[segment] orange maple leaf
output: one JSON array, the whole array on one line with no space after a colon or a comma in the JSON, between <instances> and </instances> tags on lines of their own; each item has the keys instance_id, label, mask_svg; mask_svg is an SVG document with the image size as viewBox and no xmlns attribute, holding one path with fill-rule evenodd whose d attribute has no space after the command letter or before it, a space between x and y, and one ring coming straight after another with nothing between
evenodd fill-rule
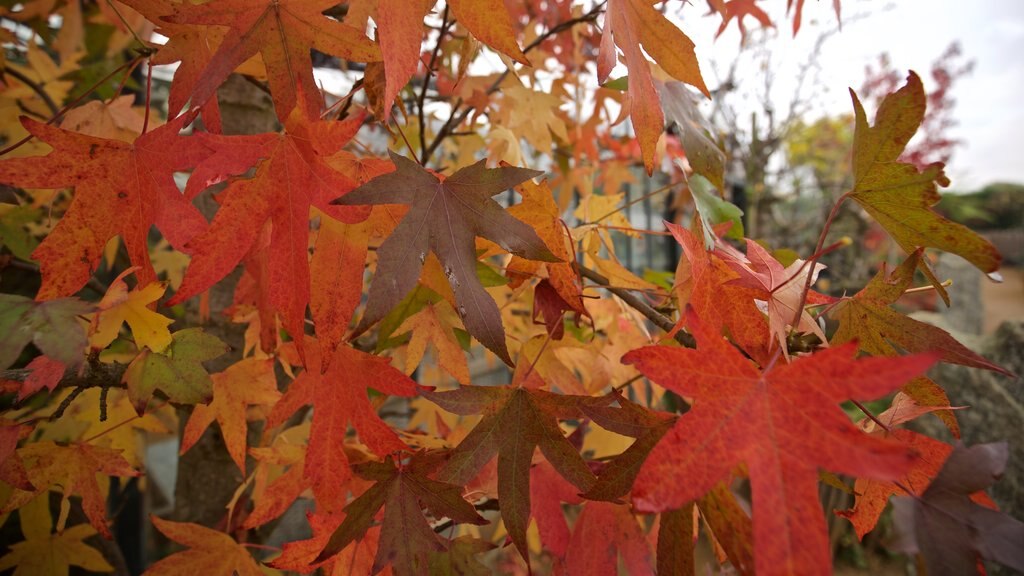
<instances>
[{"instance_id":1,"label":"orange maple leaf","mask_svg":"<svg viewBox=\"0 0 1024 576\"><path fill-rule=\"evenodd\" d=\"M151 516L154 525L165 537L190 548L160 560L151 566L144 572L144 576L177 576L183 574L236 574L240 576L263 576L263 571L245 547L237 542L228 534L194 523L174 522Z\"/></svg>"},{"instance_id":2,"label":"orange maple leaf","mask_svg":"<svg viewBox=\"0 0 1024 576\"><path fill-rule=\"evenodd\" d=\"M221 372L211 375L213 383L213 400L209 405L197 404L183 432L180 453L185 453L196 443L210 424L216 420L220 426L229 454L241 471L245 472L246 435L247 408L251 405L271 406L277 402L281 395L277 388L272 361L248 358L240 361Z\"/></svg>"},{"instance_id":3,"label":"orange maple leaf","mask_svg":"<svg viewBox=\"0 0 1024 576\"><path fill-rule=\"evenodd\" d=\"M655 149L664 127L664 117L645 51L654 58L663 69L676 79L696 87L710 97L701 75L694 50L694 44L689 38L646 0L609 0L598 60L598 81L604 83L617 61L612 39L623 52L629 73L628 88L630 117L640 145L642 158L648 173L653 170Z\"/></svg>"},{"instance_id":4,"label":"orange maple leaf","mask_svg":"<svg viewBox=\"0 0 1024 576\"><path fill-rule=\"evenodd\" d=\"M331 512L344 506L347 491L343 483L351 476L349 459L345 452L344 441L350 422L356 430L360 440L379 456L407 449L395 432L377 415L367 396L367 387L391 395L409 397L415 394L416 384L404 374L390 365L389 359L365 353L343 344L337 348L328 367L324 368L317 346L307 346L306 370L298 375L268 417L266 426L274 427L282 423L302 405L314 405L307 459L317 462L315 466L306 466L304 475L310 482L319 505Z\"/></svg>"}]
</instances>

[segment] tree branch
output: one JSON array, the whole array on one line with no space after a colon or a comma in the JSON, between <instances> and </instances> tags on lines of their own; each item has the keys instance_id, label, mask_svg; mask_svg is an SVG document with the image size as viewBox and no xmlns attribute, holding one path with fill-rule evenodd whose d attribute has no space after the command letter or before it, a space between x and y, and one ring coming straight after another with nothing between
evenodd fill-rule
<instances>
[{"instance_id":1,"label":"tree branch","mask_svg":"<svg viewBox=\"0 0 1024 576\"><path fill-rule=\"evenodd\" d=\"M471 105L460 109L463 100L459 99L452 106L451 114L422 156L424 166L446 137L451 135L452 130L460 125L475 107ZM571 28L575 25L595 20L599 14L603 12L605 2L599 2L588 12L578 17L572 18L556 25L540 35L522 49L525 54L536 48L549 38ZM490 95L498 91L500 85L511 71L507 69L491 84L485 94Z\"/></svg>"},{"instance_id":2,"label":"tree branch","mask_svg":"<svg viewBox=\"0 0 1024 576\"><path fill-rule=\"evenodd\" d=\"M660 313L643 300L628 290L623 288L611 286L609 280L601 274L584 266L578 265L581 275L617 296L627 304L642 314L658 327L668 333L674 329L675 323L668 317ZM696 342L692 335L678 330L675 335L675 339L685 347L696 348Z\"/></svg>"}]
</instances>

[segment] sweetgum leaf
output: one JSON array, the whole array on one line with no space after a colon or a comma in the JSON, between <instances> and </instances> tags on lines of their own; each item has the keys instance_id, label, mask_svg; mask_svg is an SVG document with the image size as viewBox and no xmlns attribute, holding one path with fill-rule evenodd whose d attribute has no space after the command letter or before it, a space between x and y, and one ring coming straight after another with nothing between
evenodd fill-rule
<instances>
[{"instance_id":1,"label":"sweetgum leaf","mask_svg":"<svg viewBox=\"0 0 1024 576\"><path fill-rule=\"evenodd\" d=\"M322 12L336 5L332 0L223 0L202 5L187 3L182 4L172 13L163 18L167 22L211 29L229 28L216 52L210 58L203 71L190 78L193 82L190 93L192 106L204 105L233 71L250 57L260 54L267 69L267 76L278 116L284 120L300 101L311 110L319 111L322 106L321 98L312 74L311 49L350 60L365 62L380 61L380 50L361 31L324 16Z\"/></svg>"},{"instance_id":2,"label":"sweetgum leaf","mask_svg":"<svg viewBox=\"0 0 1024 576\"><path fill-rule=\"evenodd\" d=\"M324 561L339 553L354 541L362 539L372 524L379 510L384 509L378 548L371 573L376 573L390 563L395 574L414 576L428 571L430 553L447 550L448 546L433 530L422 513L424 507L436 518L448 517L455 522L486 525L486 520L479 516L473 506L462 497L462 487L427 477L437 463L415 457L408 463L398 467L389 455L383 463L369 462L355 466L353 471L359 476L376 483L345 507L346 518L331 536L316 562Z\"/></svg>"},{"instance_id":3,"label":"sweetgum leaf","mask_svg":"<svg viewBox=\"0 0 1024 576\"><path fill-rule=\"evenodd\" d=\"M84 327L77 317L94 311L93 305L74 298L64 298L40 302L25 297L9 294L0 294L0 369L6 369L17 360L23 348L31 342L47 356L70 367L78 367L83 361L87 342Z\"/></svg>"},{"instance_id":4,"label":"sweetgum leaf","mask_svg":"<svg viewBox=\"0 0 1024 576\"><path fill-rule=\"evenodd\" d=\"M816 490L819 467L857 476L891 479L904 472L913 461L913 453L901 445L866 435L851 423L838 404L849 398L866 400L883 395L933 365L935 356L855 359L856 346L835 347L785 363L781 360L761 371L713 329L706 329L689 310L686 324L697 340L698 350L653 345L625 354L623 363L635 365L644 375L682 396L693 399L692 410L681 416L642 465L631 495L638 510L656 512L679 507L704 495L742 463L748 467L752 491L756 572L761 573L828 573L831 565L826 527Z\"/></svg>"},{"instance_id":5,"label":"sweetgum leaf","mask_svg":"<svg viewBox=\"0 0 1024 576\"><path fill-rule=\"evenodd\" d=\"M428 252L436 254L459 304L458 310L469 332L504 361L511 366L499 309L477 277L475 242L477 236L485 237L512 253L533 259L552 261L557 260L531 227L509 215L490 197L542 173L532 170L508 167L486 169L484 160L463 168L447 178L439 178L403 156L390 152L397 171L379 176L332 202L344 205L410 204L409 212L378 250L378 268L370 289L366 310L357 332L380 320L415 287Z\"/></svg>"},{"instance_id":6,"label":"sweetgum leaf","mask_svg":"<svg viewBox=\"0 0 1024 576\"><path fill-rule=\"evenodd\" d=\"M44 493L19 509L19 518L24 541L10 544L9 552L0 558L0 572L15 568L13 576L66 576L73 565L92 572L113 572L113 568L98 550L86 544L84 540L96 534L96 530L88 524L80 524L52 533L53 525L48 494Z\"/></svg>"},{"instance_id":7,"label":"sweetgum leaf","mask_svg":"<svg viewBox=\"0 0 1024 576\"><path fill-rule=\"evenodd\" d=\"M976 555L1024 573L1024 522L972 501L969 496L994 484L1003 474L1009 454L1007 443L978 444L969 448L959 445L953 448L938 474L918 499L900 498L894 500L894 518L904 539L904 551L921 553L929 575L968 574L977 572Z\"/></svg>"},{"instance_id":8,"label":"sweetgum leaf","mask_svg":"<svg viewBox=\"0 0 1024 576\"><path fill-rule=\"evenodd\" d=\"M220 195L221 204L209 229L189 243L193 256L178 292L167 304L177 304L208 289L229 274L255 246L266 223L270 223L270 245L267 251L269 303L281 316L285 328L300 344L306 310L310 302L310 268L308 251L310 228L310 208L315 207L331 218L349 223L365 220L369 212L365 209L343 208L327 205L328 200L355 187L356 182L330 165L327 161L359 131L364 116L359 115L340 121L325 121L305 108L295 108L285 122L285 133L240 137L208 138L212 145L229 149L235 143L252 146L257 150L253 155L267 157L258 166L253 177L234 179Z\"/></svg>"},{"instance_id":9,"label":"sweetgum leaf","mask_svg":"<svg viewBox=\"0 0 1024 576\"><path fill-rule=\"evenodd\" d=\"M856 341L860 350L875 355L892 356L899 355L900 351L913 353L929 351L939 353L941 361L1000 372L1006 375L1012 375L1009 371L987 360L956 341L949 333L937 327L911 318L892 309L890 305L896 302L910 286L922 255L922 250L915 250L901 265L890 273L884 266L864 288L852 297L842 299L832 310L831 314L839 321L839 326L833 336L831 343L835 345Z\"/></svg>"},{"instance_id":10,"label":"sweetgum leaf","mask_svg":"<svg viewBox=\"0 0 1024 576\"><path fill-rule=\"evenodd\" d=\"M628 89L630 116L641 150L641 156L649 174L654 165L655 147L664 127L664 117L645 51L652 56L665 71L676 79L696 87L706 96L710 95L701 75L692 42L682 31L646 0L609 0L607 8L598 59L598 78L603 84L617 62L615 45L622 50L629 73Z\"/></svg>"},{"instance_id":11,"label":"sweetgum leaf","mask_svg":"<svg viewBox=\"0 0 1024 576\"><path fill-rule=\"evenodd\" d=\"M133 266L140 266L139 281L144 285L157 279L149 258L147 235L154 224L175 248L182 249L189 240L207 228L207 223L198 210L182 196L173 179L174 172L196 167L212 154L212 150L194 139L187 139L179 135L180 130L194 118L195 114L186 114L140 136L132 143L89 136L65 130L26 118L21 121L27 131L54 148L47 156L0 160L0 183L32 188L52 188L75 187L70 208L31 256L39 261L43 280L38 296L41 300L73 295L86 284L96 266L109 239L121 235Z\"/></svg>"},{"instance_id":12,"label":"sweetgum leaf","mask_svg":"<svg viewBox=\"0 0 1024 576\"><path fill-rule=\"evenodd\" d=\"M350 463L345 451L345 438L350 424L355 428L360 441L380 456L405 449L405 445L389 425L378 416L368 397L368 388L387 394L407 397L415 394L415 383L403 373L391 366L388 358L365 353L343 343L335 351L328 365L315 345L307 346L306 369L295 378L267 418L267 427L277 427L303 405L312 405L314 409L307 457L317 465L305 467L304 476L310 482L320 508L333 512L344 506L347 490L343 483L350 477Z\"/></svg>"},{"instance_id":13,"label":"sweetgum leaf","mask_svg":"<svg viewBox=\"0 0 1024 576\"><path fill-rule=\"evenodd\" d=\"M524 558L528 558L526 531L529 525L531 506L530 471L534 450L539 447L547 459L562 476L582 491L588 490L596 480L577 450L561 432L556 420L581 416L581 405L588 403L607 403L606 399L555 394L541 390L513 387L463 386L456 390L440 392L422 391L423 395L446 410L461 415L483 414L483 418L455 449L437 475L437 479L458 484L465 484L474 478L487 463L497 456L498 490L502 518L510 537Z\"/></svg>"},{"instance_id":14,"label":"sweetgum leaf","mask_svg":"<svg viewBox=\"0 0 1024 576\"><path fill-rule=\"evenodd\" d=\"M932 163L921 172L912 164L897 160L924 119L926 98L920 78L911 72L904 87L885 97L876 114L874 125L868 125L866 114L855 93L851 90L856 119L853 153L854 188L848 195L864 208L894 239L908 253L912 253L919 247L932 247L962 256L983 272L989 273L998 270L1001 256L991 243L966 227L944 218L930 208L941 200L936 185L946 186L950 183L943 171L943 163Z\"/></svg>"},{"instance_id":15,"label":"sweetgum leaf","mask_svg":"<svg viewBox=\"0 0 1024 576\"><path fill-rule=\"evenodd\" d=\"M41 441L28 444L18 450L18 455L23 461L33 490L27 492L16 488L0 509L1 516L21 507L41 494L47 493L50 488L60 487L63 494L63 506L69 506L68 500L73 495L80 495L82 508L91 525L105 538L111 538L111 532L107 524L106 513L106 500L98 480L98 475L125 477L140 476L123 457L121 451L82 443L75 443L65 446L59 445L51 441Z\"/></svg>"},{"instance_id":16,"label":"sweetgum leaf","mask_svg":"<svg viewBox=\"0 0 1024 576\"><path fill-rule=\"evenodd\" d=\"M260 566L245 547L235 541L231 535L194 523L174 522L151 516L153 524L165 537L189 548L166 557L149 567L143 575L150 576L175 576L183 574L236 574L240 576L263 576Z\"/></svg>"},{"instance_id":17,"label":"sweetgum leaf","mask_svg":"<svg viewBox=\"0 0 1024 576\"><path fill-rule=\"evenodd\" d=\"M199 327L174 332L171 344L162 352L143 350L127 368L123 377L129 397L139 414L143 413L154 392L159 389L173 402L185 404L206 404L212 399L213 383L202 364L227 352L230 348L216 337L205 333Z\"/></svg>"}]
</instances>

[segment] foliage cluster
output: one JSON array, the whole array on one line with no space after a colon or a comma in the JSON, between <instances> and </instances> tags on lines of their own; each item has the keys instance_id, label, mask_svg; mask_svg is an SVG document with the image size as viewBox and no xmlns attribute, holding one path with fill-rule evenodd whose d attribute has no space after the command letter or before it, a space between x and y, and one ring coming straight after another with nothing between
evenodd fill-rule
<instances>
[{"instance_id":1,"label":"foliage cluster","mask_svg":"<svg viewBox=\"0 0 1024 576\"><path fill-rule=\"evenodd\" d=\"M941 163L916 164L900 158L926 114L925 87L914 72L879 103L872 119L854 93L852 136L849 174L811 253L798 255L742 238L737 209L697 180L723 190L725 155L698 113L698 99L709 96L691 42L672 19L679 5L645 0L570 1L430 0L107 0L96 3L38 0L3 9L3 81L0 231L4 292L0 297L0 359L4 392L0 440L0 515L23 536L0 553L0 569L22 574L128 571L126 556L111 540L125 516L110 516L145 469L144 435L179 434L181 452L173 512L146 521L182 549L149 566L147 574L261 574L270 569L306 573L485 574L490 571L598 574L686 574L711 561L745 574L814 574L831 572L830 544L818 482L856 495L845 516L860 537L874 528L891 496L908 496L902 527L930 574L979 566L979 559L1023 569L1024 524L997 512L984 492L1006 465L1005 445L955 447L903 427L913 419L934 414L958 437L958 422L941 385L924 374L937 361L1006 373L941 330L898 313L892 306L908 290L948 293L931 268L930 249L959 254L987 274L998 270L1001 257L987 240L933 211L947 180ZM822 256L861 239L829 241L828 229L840 210L861 209L884 228L904 254L855 294L834 297L813 290ZM624 187L643 178L633 164L670 177L666 188L693 205L693 219L651 231L626 218ZM615 254L615 237L671 235L683 254L673 277L635 274ZM238 86L269 95L278 130L253 130L229 111ZM751 0L708 0L723 29L750 18L771 27L769 17ZM307 501L308 537L268 545L295 501ZM333 66L355 80L347 94L326 95L313 76L313 61ZM152 98L152 66L176 64L163 122ZM488 386L479 374L504 367L511 382ZM804 1L790 0L793 34L800 29ZM877 415L862 403L882 398Z\"/></svg>"}]
</instances>

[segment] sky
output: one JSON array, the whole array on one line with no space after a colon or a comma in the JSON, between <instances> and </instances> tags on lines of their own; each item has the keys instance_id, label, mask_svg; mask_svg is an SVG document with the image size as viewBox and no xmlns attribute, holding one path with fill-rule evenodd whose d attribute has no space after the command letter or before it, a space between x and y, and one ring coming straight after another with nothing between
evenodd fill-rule
<instances>
[{"instance_id":1,"label":"sky","mask_svg":"<svg viewBox=\"0 0 1024 576\"><path fill-rule=\"evenodd\" d=\"M1024 156L1020 144L1024 121L1024 57L1024 0L900 0L893 2L842 0L843 24L841 31L825 40L819 55L821 86L828 89L816 95L814 115L853 112L847 87L858 88L863 81L865 65L876 62L879 54L888 51L894 69L918 71L929 91L931 63L954 41L960 41L963 53L962 62L975 61L973 73L957 82L952 91L956 104L953 116L959 124L950 134L962 141L946 170L952 181L951 190L971 191L994 181L1024 182ZM777 70L776 107L783 109L792 97L796 74L821 32L837 26L831 0L806 0L803 25L796 39L792 37L789 21L784 15L785 1L771 0L758 3L770 12L779 29L772 43L772 69ZM698 18L706 9L703 2L694 2L689 16L684 10L681 27L695 42L705 78L712 90L716 83L715 62L720 70L734 57L740 46L740 35L734 25L716 41L717 18ZM749 28L759 24L748 18Z\"/></svg>"}]
</instances>

